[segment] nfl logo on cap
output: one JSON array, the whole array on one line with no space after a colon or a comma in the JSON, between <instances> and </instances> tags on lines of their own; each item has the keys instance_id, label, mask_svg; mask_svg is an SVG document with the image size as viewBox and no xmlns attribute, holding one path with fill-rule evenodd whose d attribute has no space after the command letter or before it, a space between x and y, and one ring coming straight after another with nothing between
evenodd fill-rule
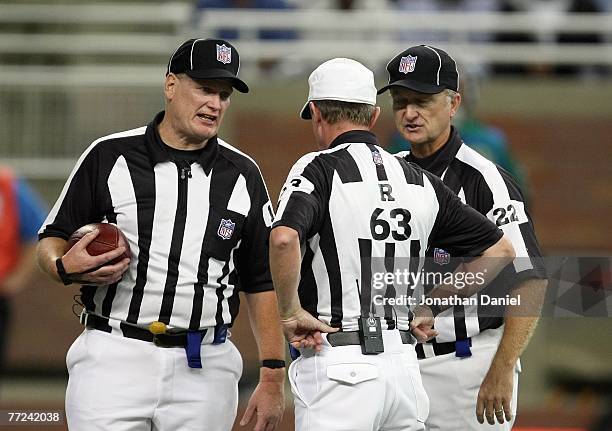
<instances>
[{"instance_id":1,"label":"nfl logo on cap","mask_svg":"<svg viewBox=\"0 0 612 431\"><path fill-rule=\"evenodd\" d=\"M406 74L415 70L415 67L418 56L413 56L409 55L406 57L402 57L399 66L399 72Z\"/></svg>"},{"instance_id":2,"label":"nfl logo on cap","mask_svg":"<svg viewBox=\"0 0 612 431\"><path fill-rule=\"evenodd\" d=\"M446 250L439 248L435 248L434 251L434 262L438 264L439 265L445 265L449 263L450 261L450 252L449 254Z\"/></svg>"},{"instance_id":3,"label":"nfl logo on cap","mask_svg":"<svg viewBox=\"0 0 612 431\"><path fill-rule=\"evenodd\" d=\"M217 60L225 64L227 64L231 63L231 48L226 46L225 44L219 45L217 44L216 46Z\"/></svg>"},{"instance_id":4,"label":"nfl logo on cap","mask_svg":"<svg viewBox=\"0 0 612 431\"><path fill-rule=\"evenodd\" d=\"M232 222L231 219L222 219L219 226L217 234L223 239L226 240L230 239L234 231L235 227L235 223Z\"/></svg>"}]
</instances>

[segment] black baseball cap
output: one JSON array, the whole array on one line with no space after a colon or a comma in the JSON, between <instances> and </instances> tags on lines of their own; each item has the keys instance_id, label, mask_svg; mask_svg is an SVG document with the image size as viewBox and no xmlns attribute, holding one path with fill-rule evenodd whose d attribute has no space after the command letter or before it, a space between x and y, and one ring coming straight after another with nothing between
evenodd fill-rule
<instances>
[{"instance_id":1,"label":"black baseball cap","mask_svg":"<svg viewBox=\"0 0 612 431\"><path fill-rule=\"evenodd\" d=\"M393 87L404 87L422 93L435 94L447 89L458 91L458 74L456 62L451 56L441 49L425 45L411 47L400 53L389 62L386 68L389 75L389 80L387 85L378 90L377 95Z\"/></svg>"},{"instance_id":2,"label":"black baseball cap","mask_svg":"<svg viewBox=\"0 0 612 431\"><path fill-rule=\"evenodd\" d=\"M246 83L237 77L240 66L239 54L233 45L226 41L221 39L189 39L179 46L172 55L169 61L166 74L173 73L175 74L184 73L192 78L199 79L205 79L224 78L230 80L234 88L243 93L248 93L249 89Z\"/></svg>"}]
</instances>

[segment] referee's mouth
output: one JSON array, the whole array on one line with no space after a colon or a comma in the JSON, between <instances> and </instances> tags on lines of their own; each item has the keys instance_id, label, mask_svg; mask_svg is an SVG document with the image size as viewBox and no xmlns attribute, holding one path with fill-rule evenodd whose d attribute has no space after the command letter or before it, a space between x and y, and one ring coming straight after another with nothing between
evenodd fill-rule
<instances>
[{"instance_id":1,"label":"referee's mouth","mask_svg":"<svg viewBox=\"0 0 612 431\"><path fill-rule=\"evenodd\" d=\"M207 114L196 114L197 118L204 122L209 124L213 124L216 123L218 117L216 116L211 115Z\"/></svg>"},{"instance_id":2,"label":"referee's mouth","mask_svg":"<svg viewBox=\"0 0 612 431\"><path fill-rule=\"evenodd\" d=\"M409 131L417 131L420 127L421 129L422 125L408 124L407 124L403 127Z\"/></svg>"}]
</instances>

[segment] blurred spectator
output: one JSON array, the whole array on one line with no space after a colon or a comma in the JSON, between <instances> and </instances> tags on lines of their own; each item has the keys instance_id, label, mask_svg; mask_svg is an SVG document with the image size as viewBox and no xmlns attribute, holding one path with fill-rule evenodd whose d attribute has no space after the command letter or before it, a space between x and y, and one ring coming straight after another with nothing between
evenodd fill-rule
<instances>
[{"instance_id":1,"label":"blurred spectator","mask_svg":"<svg viewBox=\"0 0 612 431\"><path fill-rule=\"evenodd\" d=\"M557 34L551 30L550 25L557 22L558 17L566 13L596 13L608 10L609 0L501 0L500 10L504 12L513 13L517 12L535 14L541 17L540 24L535 33L513 32L506 32L496 35L495 41L505 43L529 43L590 44L604 43L601 33L567 33L561 32ZM540 65L496 65L493 70L498 74L554 73L562 75L574 75L578 73L595 74L606 74L607 67L598 67L574 65L561 65L554 67L544 64Z\"/></svg>"},{"instance_id":2,"label":"blurred spectator","mask_svg":"<svg viewBox=\"0 0 612 431\"><path fill-rule=\"evenodd\" d=\"M558 44L600 44L604 42L601 34L597 33L560 33L557 37ZM588 74L605 74L605 68L601 67L570 65L558 65L555 69L556 74L564 76L575 75L579 73ZM572 0L567 12L574 13L599 13L603 12L598 3L594 0Z\"/></svg>"},{"instance_id":3,"label":"blurred spectator","mask_svg":"<svg viewBox=\"0 0 612 431\"><path fill-rule=\"evenodd\" d=\"M406 13L437 12L453 12L476 13L495 12L499 10L499 0L389 0L391 4L395 5L399 10ZM404 30L400 32L399 38L410 43L421 44L432 44L454 42L487 42L492 40L493 36L492 33L481 31L463 34L453 34L452 26L447 30L430 31L418 30Z\"/></svg>"},{"instance_id":4,"label":"blurred spectator","mask_svg":"<svg viewBox=\"0 0 612 431\"><path fill-rule=\"evenodd\" d=\"M449 38L448 32L417 30L402 30L399 36L400 40L405 41L409 44L429 44L434 43L447 42ZM439 12L443 9L441 0L391 0L400 11L409 17L411 13ZM406 27L411 28L408 24ZM411 21L407 18L407 22Z\"/></svg>"},{"instance_id":5,"label":"blurred spectator","mask_svg":"<svg viewBox=\"0 0 612 431\"><path fill-rule=\"evenodd\" d=\"M494 41L498 43L535 43L536 39L533 34L518 31L516 32L506 32L500 33L494 36ZM529 69L528 65L508 64L496 64L492 69L494 74L509 75L522 75L528 73ZM501 12L510 13L526 12L527 5L525 1L519 0L501 0L499 9Z\"/></svg>"},{"instance_id":6,"label":"blurred spectator","mask_svg":"<svg viewBox=\"0 0 612 431\"><path fill-rule=\"evenodd\" d=\"M355 0L336 0L336 8L340 10L351 10L355 8L356 4Z\"/></svg>"},{"instance_id":7,"label":"blurred spectator","mask_svg":"<svg viewBox=\"0 0 612 431\"><path fill-rule=\"evenodd\" d=\"M459 11L479 13L494 12L499 12L500 8L500 0L462 0L457 2L457 6L456 10ZM493 34L486 32L479 32L469 35L469 41L476 42L490 42L493 38Z\"/></svg>"},{"instance_id":8,"label":"blurred spectator","mask_svg":"<svg viewBox=\"0 0 612 431\"><path fill-rule=\"evenodd\" d=\"M606 12L612 12L612 0L596 0L596 2L598 5L601 11Z\"/></svg>"},{"instance_id":9,"label":"blurred spectator","mask_svg":"<svg viewBox=\"0 0 612 431\"><path fill-rule=\"evenodd\" d=\"M284 10L294 8L284 0L198 0L197 5L198 10L203 11L206 9L221 9L240 8L263 9ZM258 33L258 38L264 40L291 40L297 37L296 32L292 30L260 30ZM237 39L239 36L237 29L221 29L215 37L222 39L231 40Z\"/></svg>"},{"instance_id":10,"label":"blurred spectator","mask_svg":"<svg viewBox=\"0 0 612 431\"><path fill-rule=\"evenodd\" d=\"M196 7L200 13L205 13L205 9L227 9L238 8L261 9L280 10L293 9L293 6L289 4L284 0L198 0ZM297 38L297 32L293 30L269 29L257 30L256 37L262 40L292 40ZM250 35L240 35L238 30L234 28L223 28L218 31L215 37L227 40L233 40L237 39L241 36L248 39ZM258 63L259 69L264 72L271 72L282 66L283 59L273 59L269 60L260 60ZM195 17L200 17L199 12Z\"/></svg>"},{"instance_id":11,"label":"blurred spectator","mask_svg":"<svg viewBox=\"0 0 612 431\"><path fill-rule=\"evenodd\" d=\"M362 10L366 9L375 10L387 9L389 6L389 2L394 0L311 0L307 1L293 0L288 0L303 9L320 9L353 10Z\"/></svg>"},{"instance_id":12,"label":"blurred spectator","mask_svg":"<svg viewBox=\"0 0 612 431\"><path fill-rule=\"evenodd\" d=\"M0 167L0 230L0 375L4 373L7 341L11 315L10 304L12 296L32 282L37 271L35 260L35 254L37 239L37 232L46 217L46 209L39 198L23 179L18 178L7 168Z\"/></svg>"}]
</instances>

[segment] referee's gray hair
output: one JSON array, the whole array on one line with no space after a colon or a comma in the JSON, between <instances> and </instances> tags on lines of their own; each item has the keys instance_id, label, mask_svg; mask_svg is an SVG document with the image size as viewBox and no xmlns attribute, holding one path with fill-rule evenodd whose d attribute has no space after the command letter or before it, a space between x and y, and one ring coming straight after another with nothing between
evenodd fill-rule
<instances>
[{"instance_id":1,"label":"referee's gray hair","mask_svg":"<svg viewBox=\"0 0 612 431\"><path fill-rule=\"evenodd\" d=\"M330 124L335 124L342 121L347 121L359 126L369 126L375 111L375 106L367 104L332 100L318 100L313 101L321 113L323 120Z\"/></svg>"},{"instance_id":2,"label":"referee's gray hair","mask_svg":"<svg viewBox=\"0 0 612 431\"><path fill-rule=\"evenodd\" d=\"M446 94L448 98L448 99L450 103L453 99L458 93L457 91L450 89L445 89Z\"/></svg>"}]
</instances>

